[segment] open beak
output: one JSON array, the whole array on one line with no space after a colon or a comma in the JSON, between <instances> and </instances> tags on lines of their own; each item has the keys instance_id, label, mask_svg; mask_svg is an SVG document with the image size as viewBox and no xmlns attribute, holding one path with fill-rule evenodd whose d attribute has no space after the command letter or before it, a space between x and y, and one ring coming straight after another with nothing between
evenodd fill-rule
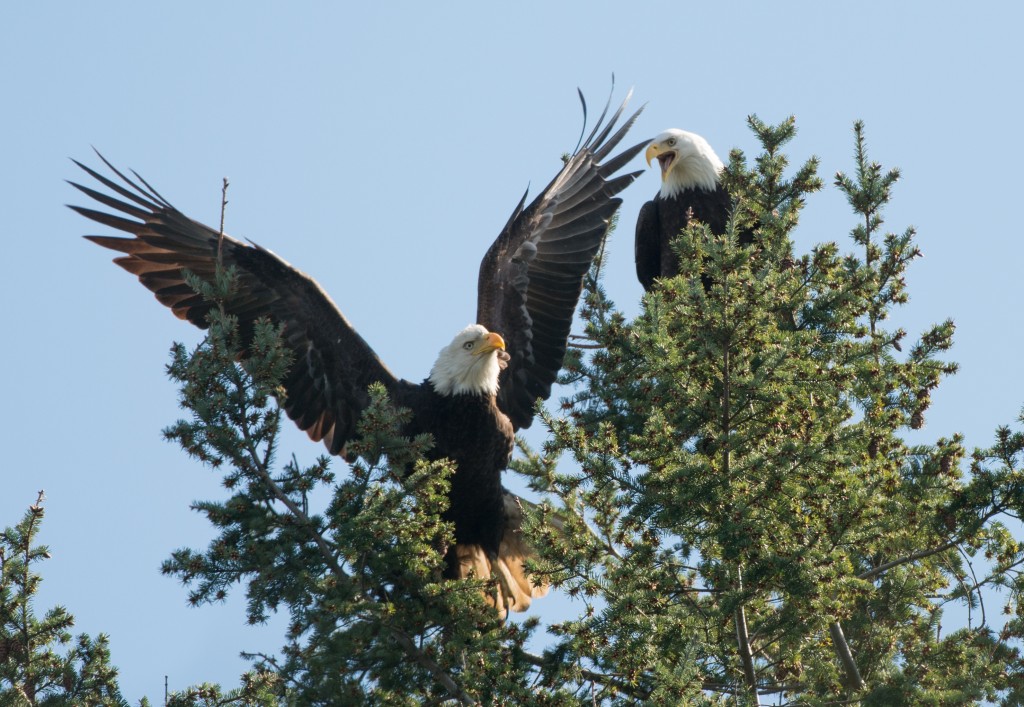
<instances>
[{"instance_id":1,"label":"open beak","mask_svg":"<svg viewBox=\"0 0 1024 707\"><path fill-rule=\"evenodd\" d=\"M653 143L646 149L645 156L646 161L649 167L653 159L657 159L661 169L662 180L664 181L672 165L676 159L677 153L673 150L662 150L660 143Z\"/></svg>"},{"instance_id":2,"label":"open beak","mask_svg":"<svg viewBox=\"0 0 1024 707\"><path fill-rule=\"evenodd\" d=\"M504 351L506 348L504 340L499 334L490 331L485 337L486 343L477 350L477 355L488 353L495 350L499 350Z\"/></svg>"}]
</instances>

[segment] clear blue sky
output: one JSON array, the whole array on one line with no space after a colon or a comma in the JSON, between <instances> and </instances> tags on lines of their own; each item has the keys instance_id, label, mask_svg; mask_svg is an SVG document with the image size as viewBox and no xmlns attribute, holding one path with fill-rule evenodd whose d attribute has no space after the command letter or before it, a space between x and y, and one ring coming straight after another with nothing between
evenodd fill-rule
<instances>
[{"instance_id":1,"label":"clear blue sky","mask_svg":"<svg viewBox=\"0 0 1024 707\"><path fill-rule=\"evenodd\" d=\"M44 540L50 547L39 611L61 602L78 618L77 631L108 633L126 697L160 700L165 673L174 689L206 680L233 685L245 666L238 651L272 651L281 644L281 621L264 630L243 627L243 603L188 610L183 588L158 573L159 564L177 546L205 546L211 532L188 503L222 495L216 477L161 440L160 430L178 418L175 390L162 373L170 343L199 339L81 234L101 231L62 206L83 199L62 180L81 177L68 156L94 164L93 144L118 165L136 169L184 212L209 224L218 222L221 177L231 178L227 232L259 242L315 276L397 375L423 379L437 351L474 316L477 263L529 182L539 188L551 178L580 132L577 86L598 106L607 95L610 74L649 106L632 133L636 141L672 126L703 133L723 158L733 146L756 152L744 118L752 112L773 123L795 113L801 133L789 148L795 162L817 154L824 179L852 167L852 122L864 118L872 157L903 171L886 224L896 232L914 224L926 257L912 266L911 301L897 319L914 336L930 323L954 317L960 374L940 387L922 441L962 431L971 445L988 445L995 425L1013 421L1024 399L1021 379L1019 179L1023 11L1018 3L723 3L526 2L508 3L211 3L188 0L175 3L2 3L0 14L0 132L4 167L0 191L5 266L0 288L5 307L0 363L4 384L0 526L14 524L42 488L48 495ZM636 313L641 290L632 273L632 223L659 181L651 171L627 191L605 276L608 292L626 313ZM854 219L832 186L810 201L797 237L799 250L826 239L847 245ZM321 450L289 429L289 449L307 461ZM540 614L553 617L573 607L558 598L538 602Z\"/></svg>"}]
</instances>

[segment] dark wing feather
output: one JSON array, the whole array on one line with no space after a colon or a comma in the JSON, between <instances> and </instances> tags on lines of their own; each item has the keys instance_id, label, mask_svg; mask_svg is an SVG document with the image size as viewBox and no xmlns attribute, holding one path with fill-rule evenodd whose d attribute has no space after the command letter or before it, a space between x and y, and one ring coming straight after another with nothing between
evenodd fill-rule
<instances>
[{"instance_id":1,"label":"dark wing feather","mask_svg":"<svg viewBox=\"0 0 1024 707\"><path fill-rule=\"evenodd\" d=\"M533 202L524 209L525 195L481 263L478 285L477 322L505 337L511 359L502 374L498 403L517 429L530 427L537 398L547 399L564 358L570 329L585 277L600 248L612 217L622 200L614 197L641 173L635 172L614 177L614 173L636 156L648 143L642 142L601 163L623 138L642 110L636 111L615 133L611 134L629 99L629 95L607 123L602 125L605 112L587 139L568 160L560 172Z\"/></svg>"},{"instance_id":2,"label":"dark wing feather","mask_svg":"<svg viewBox=\"0 0 1024 707\"><path fill-rule=\"evenodd\" d=\"M694 217L700 221L707 224L713 234L720 235L726 233L732 209L732 200L726 188L720 184L712 191L697 190L693 192L688 207L692 208ZM737 234L739 245L750 245L750 233L742 231Z\"/></svg>"},{"instance_id":3,"label":"dark wing feather","mask_svg":"<svg viewBox=\"0 0 1024 707\"><path fill-rule=\"evenodd\" d=\"M636 225L635 257L637 276L646 291L650 291L654 286L655 279L673 277L679 274L678 255L672 250L672 242L694 219L708 225L713 234L722 236L727 230L733 202L726 189L720 183L714 190L688 189L672 197L657 196L642 207ZM736 235L739 245L747 246L754 242L753 232L749 229L743 229ZM706 276L702 278L706 289L710 287L710 281Z\"/></svg>"},{"instance_id":4,"label":"dark wing feather","mask_svg":"<svg viewBox=\"0 0 1024 707\"><path fill-rule=\"evenodd\" d=\"M99 156L122 182L118 182L76 161L78 166L122 199L73 182L74 187L117 214L73 205L72 209L96 222L129 233L131 237L85 236L94 243L123 254L113 261L133 275L180 318L206 329L210 304L190 288L182 273L187 269L207 281L213 280L220 249L224 265L236 269L239 287L226 304L227 310L238 318L244 342L250 342L254 323L262 317L283 326L283 339L295 358L285 380L286 398L283 405L289 416L316 441L322 440L332 454L344 453L345 444L354 436L356 423L368 400L367 387L379 380L395 395L411 385L397 380L353 328L318 284L270 251L235 240L183 215L140 178L130 179Z\"/></svg>"},{"instance_id":5,"label":"dark wing feather","mask_svg":"<svg viewBox=\"0 0 1024 707\"><path fill-rule=\"evenodd\" d=\"M645 291L649 291L653 288L655 279L661 276L661 229L659 215L659 203L656 199L645 203L641 208L636 225L635 242L635 262L637 276Z\"/></svg>"}]
</instances>

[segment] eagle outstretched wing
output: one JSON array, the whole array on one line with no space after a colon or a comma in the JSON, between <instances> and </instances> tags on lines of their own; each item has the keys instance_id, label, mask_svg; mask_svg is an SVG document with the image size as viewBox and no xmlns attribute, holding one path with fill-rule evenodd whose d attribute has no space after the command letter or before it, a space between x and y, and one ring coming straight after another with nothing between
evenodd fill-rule
<instances>
[{"instance_id":1,"label":"eagle outstretched wing","mask_svg":"<svg viewBox=\"0 0 1024 707\"><path fill-rule=\"evenodd\" d=\"M211 304L186 283L185 270L209 282L214 278L218 261L235 268L239 287L226 304L228 312L238 317L244 343L249 340L254 322L263 317L283 327L284 342L295 358L285 381L285 412L315 441L323 440L331 454L342 454L368 401L368 386L381 381L398 404L413 397L418 386L395 378L315 281L267 249L235 240L182 214L135 172L132 180L99 155L117 179L107 177L77 161L77 165L111 192L105 193L71 181L71 185L113 212L71 205L75 211L99 223L126 232L131 237L87 236L90 241L123 254L114 261L134 275L179 317L205 329ZM498 403L517 429L530 426L537 398L547 399L564 358L570 328L583 283L621 200L615 196L641 173L614 174L641 151L645 141L601 163L620 142L643 108L635 112L616 132L612 132L629 99L629 95L605 125L608 105L591 133L540 195L524 209L525 195L482 260L479 276L477 322L505 337L511 357L501 379Z\"/></svg>"},{"instance_id":2,"label":"eagle outstretched wing","mask_svg":"<svg viewBox=\"0 0 1024 707\"><path fill-rule=\"evenodd\" d=\"M120 198L70 181L71 185L117 214L78 206L69 207L92 220L127 233L132 237L85 236L99 245L124 254L113 261L133 275L180 318L206 329L211 302L195 292L183 276L186 269L206 281L213 281L219 258L225 267L235 267L238 288L225 304L228 313L237 316L243 342L250 342L255 321L264 317L283 328L283 339L294 359L284 382L287 395L283 405L288 415L315 441L323 440L331 454L344 454L346 443L355 436L356 424L369 401L368 388L372 382L382 382L395 398L411 383L397 380L314 280L265 248L240 242L183 215L136 173L134 181L100 157L119 179L119 183L76 161L78 166Z\"/></svg>"},{"instance_id":3,"label":"eagle outstretched wing","mask_svg":"<svg viewBox=\"0 0 1024 707\"><path fill-rule=\"evenodd\" d=\"M611 134L631 95L631 91L606 125L602 125L608 110L607 105L590 135L536 199L524 208L526 194L481 262L478 285L477 322L505 337L511 358L502 376L497 402L517 429L530 427L537 398L546 399L562 365L573 318L586 275L601 246L612 217L622 200L614 197L643 172L613 175L646 147L647 140L603 162L633 124L643 108L632 114L619 130Z\"/></svg>"}]
</instances>

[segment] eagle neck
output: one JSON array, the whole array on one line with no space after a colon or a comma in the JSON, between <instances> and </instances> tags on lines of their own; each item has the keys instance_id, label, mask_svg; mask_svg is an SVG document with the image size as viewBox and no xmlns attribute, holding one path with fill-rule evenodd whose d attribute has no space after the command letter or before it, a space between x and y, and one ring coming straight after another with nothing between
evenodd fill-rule
<instances>
[{"instance_id":1,"label":"eagle neck","mask_svg":"<svg viewBox=\"0 0 1024 707\"><path fill-rule=\"evenodd\" d=\"M450 399L473 400L485 401L490 400L496 400L496 390L493 392L487 389L473 388L466 386L447 386L435 382L432 378L428 378L426 382L437 396Z\"/></svg>"},{"instance_id":2,"label":"eagle neck","mask_svg":"<svg viewBox=\"0 0 1024 707\"><path fill-rule=\"evenodd\" d=\"M471 367L459 367L453 364L444 357L440 357L432 369L427 379L434 390L441 395L478 395L484 397L497 395L500 368L496 355L488 354L489 358Z\"/></svg>"},{"instance_id":3,"label":"eagle neck","mask_svg":"<svg viewBox=\"0 0 1024 707\"><path fill-rule=\"evenodd\" d=\"M673 167L662 184L660 193L663 198L674 197L687 190L694 190L698 189L709 192L717 190L721 173L724 169L724 165L713 152L709 154L694 154L681 158Z\"/></svg>"}]
</instances>

